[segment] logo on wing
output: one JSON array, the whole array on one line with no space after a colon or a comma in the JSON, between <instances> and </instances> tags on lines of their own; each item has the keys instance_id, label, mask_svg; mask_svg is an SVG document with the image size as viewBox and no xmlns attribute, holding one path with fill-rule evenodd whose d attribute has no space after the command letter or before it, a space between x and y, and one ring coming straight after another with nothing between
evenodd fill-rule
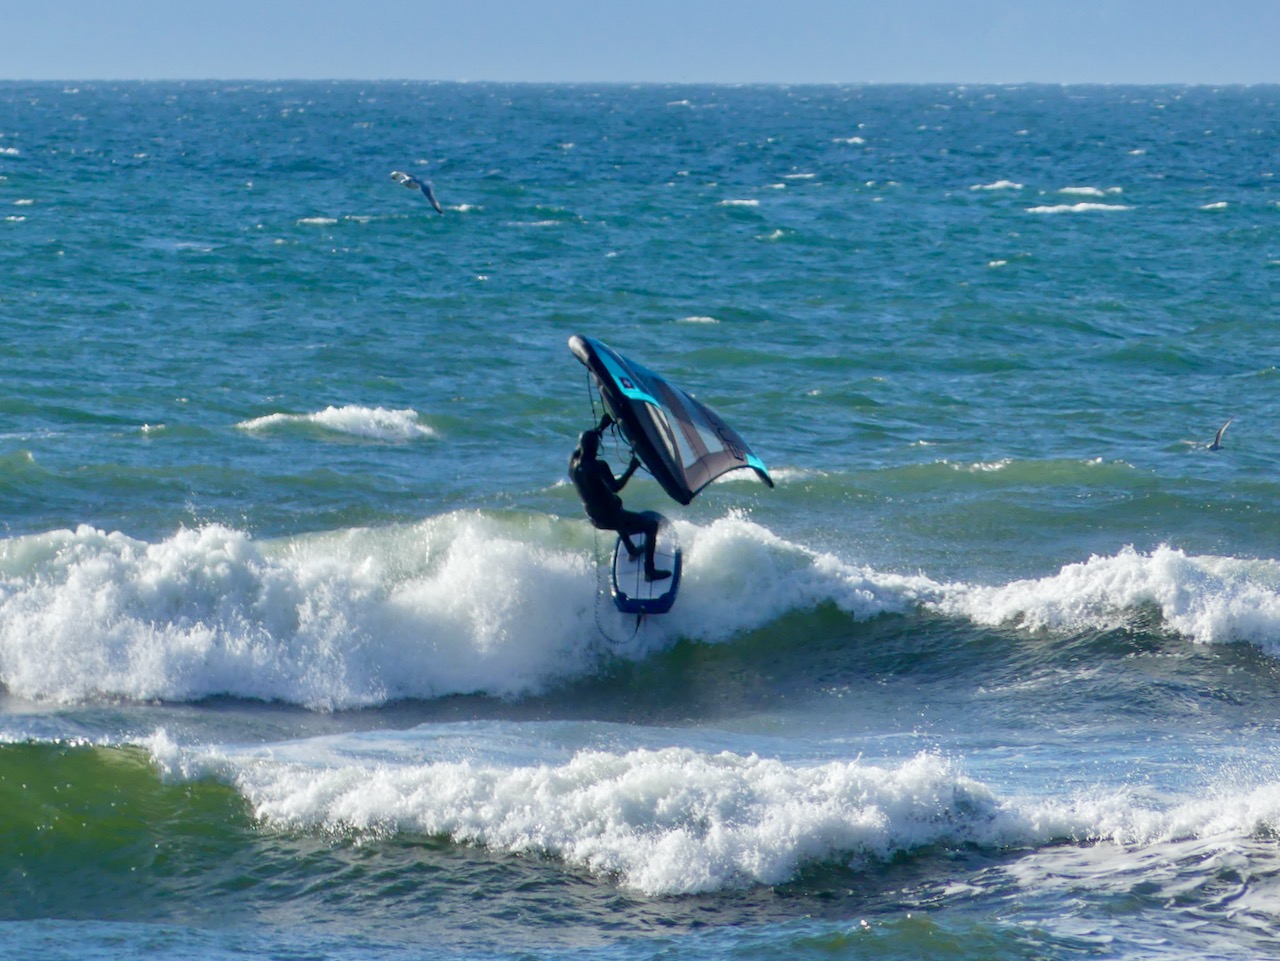
<instances>
[{"instance_id":1,"label":"logo on wing","mask_svg":"<svg viewBox=\"0 0 1280 961\"><path fill-rule=\"evenodd\" d=\"M716 432L728 453L732 455L737 461L746 461L745 452L737 438L729 428L723 424L716 425Z\"/></svg>"}]
</instances>

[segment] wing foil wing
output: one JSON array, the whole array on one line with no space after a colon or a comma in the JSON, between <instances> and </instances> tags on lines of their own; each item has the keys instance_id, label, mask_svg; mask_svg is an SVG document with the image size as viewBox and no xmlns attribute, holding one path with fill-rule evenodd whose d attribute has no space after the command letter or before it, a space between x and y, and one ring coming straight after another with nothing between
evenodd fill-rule
<instances>
[{"instance_id":1,"label":"wing foil wing","mask_svg":"<svg viewBox=\"0 0 1280 961\"><path fill-rule=\"evenodd\" d=\"M689 504L695 495L723 473L740 468L751 468L770 488L774 485L763 462L715 411L649 369L627 359L596 339L573 335L569 340L570 351L593 373L604 404L644 464L670 497L682 504Z\"/></svg>"}]
</instances>

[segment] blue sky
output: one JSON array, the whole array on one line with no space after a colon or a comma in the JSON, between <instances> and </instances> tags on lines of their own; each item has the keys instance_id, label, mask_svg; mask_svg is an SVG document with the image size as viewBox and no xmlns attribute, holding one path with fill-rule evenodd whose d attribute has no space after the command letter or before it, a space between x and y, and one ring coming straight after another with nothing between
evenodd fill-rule
<instances>
[{"instance_id":1,"label":"blue sky","mask_svg":"<svg viewBox=\"0 0 1280 961\"><path fill-rule=\"evenodd\" d=\"M405 79L531 81L698 82L1280 83L1280 0L810 0L202 0L0 0L0 79Z\"/></svg>"}]
</instances>

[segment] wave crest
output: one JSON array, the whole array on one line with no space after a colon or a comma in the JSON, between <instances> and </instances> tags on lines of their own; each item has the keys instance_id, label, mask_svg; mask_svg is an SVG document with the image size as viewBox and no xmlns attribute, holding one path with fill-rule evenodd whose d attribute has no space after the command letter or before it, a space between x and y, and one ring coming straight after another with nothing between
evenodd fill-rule
<instances>
[{"instance_id":1,"label":"wave crest","mask_svg":"<svg viewBox=\"0 0 1280 961\"><path fill-rule=\"evenodd\" d=\"M371 408L355 405L340 407L330 406L319 412L308 414L293 414L277 413L239 422L236 427L252 432L299 426L321 429L328 432L385 441L403 441L436 436L436 430L420 422L418 413L413 409L390 410L379 407Z\"/></svg>"},{"instance_id":2,"label":"wave crest","mask_svg":"<svg viewBox=\"0 0 1280 961\"><path fill-rule=\"evenodd\" d=\"M833 608L852 620L922 613L1057 632L1113 629L1156 610L1166 629L1205 643L1247 641L1280 656L1280 562L1190 555L1166 546L1146 555L1130 550L1066 566L1052 576L986 587L881 571L787 541L745 517L727 516L705 526L676 522L686 555L680 601L649 630L616 613L603 585L604 542L585 523L546 516L460 512L401 527L349 530L263 542L219 525L180 532L155 544L86 527L0 541L0 682L14 696L65 703L112 699L188 701L223 695L333 710L474 693L506 697L542 694L557 684L594 676L614 658L642 660L669 648L679 638L708 643L732 642L799 612Z\"/></svg>"},{"instance_id":3,"label":"wave crest","mask_svg":"<svg viewBox=\"0 0 1280 961\"><path fill-rule=\"evenodd\" d=\"M1041 579L1016 581L1003 586L955 588L933 607L944 613L963 616L981 624L1018 623L1028 628L1058 631L1107 630L1124 625L1136 610L1155 607L1167 628L1200 642L1250 641L1275 654L1280 637L1280 562L1190 555L1166 545L1148 554L1128 548L1111 557L1092 556L1088 561L1064 566L1057 575Z\"/></svg>"}]
</instances>

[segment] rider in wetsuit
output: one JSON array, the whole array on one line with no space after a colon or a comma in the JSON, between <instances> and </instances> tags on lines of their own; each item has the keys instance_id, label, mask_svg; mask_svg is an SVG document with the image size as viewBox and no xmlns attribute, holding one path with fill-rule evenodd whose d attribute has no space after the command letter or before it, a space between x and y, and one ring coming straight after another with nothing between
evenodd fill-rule
<instances>
[{"instance_id":1,"label":"rider in wetsuit","mask_svg":"<svg viewBox=\"0 0 1280 961\"><path fill-rule=\"evenodd\" d=\"M659 524L655 516L626 510L618 494L640 465L634 454L629 465L622 475L615 477L607 463L598 456L601 433L613 422L607 411L598 426L581 433L578 446L569 459L569 475L582 501L587 514L595 527L618 532L630 556L634 559L640 551L631 540L631 534L645 534L644 567L646 580L651 581L671 577L671 571L654 569L654 548Z\"/></svg>"}]
</instances>

